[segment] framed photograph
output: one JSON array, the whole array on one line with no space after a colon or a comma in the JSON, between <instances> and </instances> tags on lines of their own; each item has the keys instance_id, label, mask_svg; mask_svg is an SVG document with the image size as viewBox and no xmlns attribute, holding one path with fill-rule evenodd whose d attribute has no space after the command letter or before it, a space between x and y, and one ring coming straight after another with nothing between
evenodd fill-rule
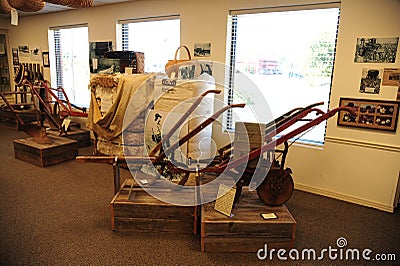
<instances>
[{"instance_id":1,"label":"framed photograph","mask_svg":"<svg viewBox=\"0 0 400 266\"><path fill-rule=\"evenodd\" d=\"M194 46L194 56L197 57L209 57L211 53L211 43L195 43Z\"/></svg>"},{"instance_id":2,"label":"framed photograph","mask_svg":"<svg viewBox=\"0 0 400 266\"><path fill-rule=\"evenodd\" d=\"M384 68L382 84L384 86L400 86L400 68Z\"/></svg>"},{"instance_id":3,"label":"framed photograph","mask_svg":"<svg viewBox=\"0 0 400 266\"><path fill-rule=\"evenodd\" d=\"M18 48L18 52L20 57L23 58L29 58L30 56L30 54L29 45L19 45Z\"/></svg>"},{"instance_id":4,"label":"framed photograph","mask_svg":"<svg viewBox=\"0 0 400 266\"><path fill-rule=\"evenodd\" d=\"M384 69L370 69L364 68L362 71L362 75L361 79L359 92L362 93L379 94L382 80L383 70Z\"/></svg>"},{"instance_id":5,"label":"framed photograph","mask_svg":"<svg viewBox=\"0 0 400 266\"><path fill-rule=\"evenodd\" d=\"M12 52L13 64L14 66L19 65L19 59L18 52L18 48L12 48Z\"/></svg>"},{"instance_id":6,"label":"framed photograph","mask_svg":"<svg viewBox=\"0 0 400 266\"><path fill-rule=\"evenodd\" d=\"M399 37L395 37L391 38L357 38L356 49L354 61L356 63L395 63L398 45Z\"/></svg>"},{"instance_id":7,"label":"framed photograph","mask_svg":"<svg viewBox=\"0 0 400 266\"><path fill-rule=\"evenodd\" d=\"M49 54L49 52L42 52L43 62L43 66L46 67L50 67Z\"/></svg>"},{"instance_id":8,"label":"framed photograph","mask_svg":"<svg viewBox=\"0 0 400 266\"><path fill-rule=\"evenodd\" d=\"M341 111L338 116L337 124L340 126L344 126L361 128L365 128L377 130L396 132L400 102L398 101L370 100L366 99L344 98L340 98L340 106L348 107L352 108L355 113L355 116L349 112L345 111Z\"/></svg>"},{"instance_id":9,"label":"framed photograph","mask_svg":"<svg viewBox=\"0 0 400 266\"><path fill-rule=\"evenodd\" d=\"M30 53L30 60L33 61L40 61L41 53L42 53L40 47L36 46L31 46Z\"/></svg>"}]
</instances>

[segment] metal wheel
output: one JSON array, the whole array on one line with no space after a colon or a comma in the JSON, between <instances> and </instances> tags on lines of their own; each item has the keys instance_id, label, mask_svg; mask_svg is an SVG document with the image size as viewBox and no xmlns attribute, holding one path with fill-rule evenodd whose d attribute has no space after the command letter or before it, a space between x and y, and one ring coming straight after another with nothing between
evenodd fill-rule
<instances>
[{"instance_id":1,"label":"metal wheel","mask_svg":"<svg viewBox=\"0 0 400 266\"><path fill-rule=\"evenodd\" d=\"M261 184L257 189L257 193L260 199L268 205L273 206L278 206L283 204L290 199L293 193L294 187L294 183L291 175L292 171L288 168L284 170L280 168L271 168L266 177Z\"/></svg>"}]
</instances>

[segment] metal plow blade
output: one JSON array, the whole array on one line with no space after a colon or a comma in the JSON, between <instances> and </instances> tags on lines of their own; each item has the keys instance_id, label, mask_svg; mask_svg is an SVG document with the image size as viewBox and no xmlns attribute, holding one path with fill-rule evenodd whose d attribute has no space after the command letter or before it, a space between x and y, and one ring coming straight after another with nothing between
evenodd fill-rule
<instances>
[{"instance_id":1,"label":"metal plow blade","mask_svg":"<svg viewBox=\"0 0 400 266\"><path fill-rule=\"evenodd\" d=\"M18 129L25 132L26 133L30 136L34 138L35 142L39 144L52 144L53 142L47 135L45 128L43 128L38 125L29 125L23 124L25 125L19 125Z\"/></svg>"}]
</instances>

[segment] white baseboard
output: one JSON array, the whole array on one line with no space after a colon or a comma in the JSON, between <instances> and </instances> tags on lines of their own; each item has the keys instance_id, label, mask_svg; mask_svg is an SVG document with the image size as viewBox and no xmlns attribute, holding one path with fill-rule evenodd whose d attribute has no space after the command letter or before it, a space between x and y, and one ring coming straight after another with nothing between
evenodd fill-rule
<instances>
[{"instance_id":1,"label":"white baseboard","mask_svg":"<svg viewBox=\"0 0 400 266\"><path fill-rule=\"evenodd\" d=\"M380 210L392 213L394 212L394 207L392 206L388 206L383 204L368 200L362 199L355 197L335 192L329 191L322 189L302 184L295 183L295 189L311 193L341 200L352 203L360 205L374 208Z\"/></svg>"}]
</instances>

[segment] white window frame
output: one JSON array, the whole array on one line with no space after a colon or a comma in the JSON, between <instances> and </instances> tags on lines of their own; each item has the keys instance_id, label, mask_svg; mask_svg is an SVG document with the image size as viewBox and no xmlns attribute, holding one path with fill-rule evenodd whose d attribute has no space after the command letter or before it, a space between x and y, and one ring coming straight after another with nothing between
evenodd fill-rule
<instances>
[{"instance_id":1,"label":"white window frame","mask_svg":"<svg viewBox=\"0 0 400 266\"><path fill-rule=\"evenodd\" d=\"M237 30L235 27L237 16L243 15L275 12L296 11L332 8L338 8L340 17L340 2L330 2L332 3L303 5L285 6L262 8L239 10L232 10L229 12L227 45L227 61L229 71L228 76L227 89L225 97L225 101L228 105L234 103L233 97L234 91L234 78L236 70L235 68L236 52ZM224 118L224 124L228 130L234 130L232 110L229 110ZM322 141L318 141L302 139L298 139L298 141L309 144L323 145L325 138L325 133ZM336 54L336 45L339 23L339 16L336 30L335 51L333 62L333 65ZM330 88L328 98L330 100L330 92L332 83L333 69L332 65L332 70ZM329 102L324 105L329 107ZM326 122L325 124L325 128L324 132L326 132Z\"/></svg>"},{"instance_id":2,"label":"white window frame","mask_svg":"<svg viewBox=\"0 0 400 266\"><path fill-rule=\"evenodd\" d=\"M87 76L87 80L86 80L77 86L76 85L71 88L66 88L65 85L63 71L61 66L62 48L57 44L58 38L54 35L61 30L73 29L78 28L86 28L88 37L88 24L80 24L61 26L50 27L48 32L49 40L49 53L50 67L51 83L52 87L56 88L61 87L65 90L70 102L79 106L85 107L89 107L90 103L90 96L89 92L87 88L90 80L89 55L89 40L87 40L87 46L86 44L87 54L87 58L80 58L83 62L87 63L86 71L85 69L82 74ZM78 100L74 99L77 94L79 98L84 95L86 100ZM64 96L61 92L56 96L63 100ZM73 79L75 80L75 75L73 75ZM73 96L68 94L72 92ZM79 90L78 94L76 92ZM82 66L81 64L78 65Z\"/></svg>"},{"instance_id":3,"label":"white window frame","mask_svg":"<svg viewBox=\"0 0 400 266\"><path fill-rule=\"evenodd\" d=\"M132 23L151 22L162 21L175 20L179 20L180 24L180 15L167 15L165 16L152 17L129 19L119 20L117 24L117 42L116 44L117 50L128 51L129 49L129 32L128 25ZM173 48L169 48L160 45L160 49L162 49L162 56L158 56L157 62L160 66L164 66L165 64L173 55L175 51L180 45L180 25L179 28L179 37L177 43L173 44ZM148 58L150 57L149 53L144 51L136 51L139 52L144 52L145 62L145 72L162 72L160 67L159 71L152 71L153 69L148 66L148 62L146 59L146 53ZM143 39L148 38L148 36L156 33L146 33L146 36L142 36L138 37Z\"/></svg>"}]
</instances>

